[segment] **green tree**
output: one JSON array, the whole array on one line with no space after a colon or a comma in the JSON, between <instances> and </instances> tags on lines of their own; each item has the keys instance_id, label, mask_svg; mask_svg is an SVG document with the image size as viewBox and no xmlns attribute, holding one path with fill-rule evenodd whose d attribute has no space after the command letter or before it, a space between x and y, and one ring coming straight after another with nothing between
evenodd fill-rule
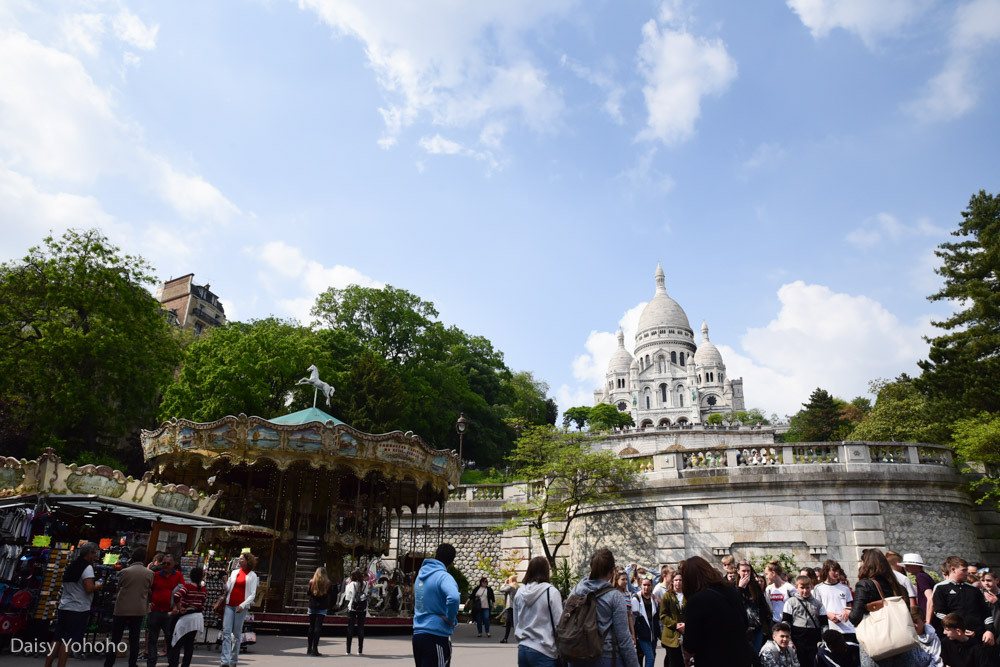
<instances>
[{"instance_id":1,"label":"green tree","mask_svg":"<svg viewBox=\"0 0 1000 667\"><path fill-rule=\"evenodd\" d=\"M508 529L527 528L539 541L552 569L556 569L558 552L566 542L575 519L586 506L595 502L613 500L624 490L634 485L638 476L638 466L628 459L620 459L608 450L592 450L601 440L584 434L562 432L550 426L530 426L523 431L508 459L519 478L527 480L532 491L527 499L508 506L515 516L503 526Z\"/></svg>"},{"instance_id":2,"label":"green tree","mask_svg":"<svg viewBox=\"0 0 1000 667\"><path fill-rule=\"evenodd\" d=\"M627 426L634 426L634 421L629 413L619 411L615 406L604 403L599 403L590 409L589 420L591 431L606 431Z\"/></svg>"},{"instance_id":3,"label":"green tree","mask_svg":"<svg viewBox=\"0 0 1000 667\"><path fill-rule=\"evenodd\" d=\"M563 426L568 428L570 423L574 423L580 432L589 421L591 412L591 408L587 406L579 406L567 409L563 414Z\"/></svg>"},{"instance_id":4,"label":"green tree","mask_svg":"<svg viewBox=\"0 0 1000 667\"><path fill-rule=\"evenodd\" d=\"M160 387L167 382L180 357L180 345L148 288L155 282L150 265L141 257L122 254L99 230L69 230L59 239L48 237L21 260L0 265L0 378L0 400L7 425L16 425L17 433L0 433L9 442L19 441L28 454L37 454L42 447L51 446L68 461L102 460L117 464L125 440L155 419Z\"/></svg>"},{"instance_id":5,"label":"green tree","mask_svg":"<svg viewBox=\"0 0 1000 667\"><path fill-rule=\"evenodd\" d=\"M372 351L365 349L351 366L342 389L342 400L345 407L341 419L355 428L372 433L382 433L394 430L407 430L405 420L407 401L404 385L397 370Z\"/></svg>"},{"instance_id":6,"label":"green tree","mask_svg":"<svg viewBox=\"0 0 1000 667\"><path fill-rule=\"evenodd\" d=\"M976 464L981 464L984 475L980 476L970 484L977 492L976 502L981 504L989 501L995 504L1000 501L1000 414L982 412L976 415L958 420L952 425L954 447L959 460L974 463L973 469L977 468Z\"/></svg>"},{"instance_id":7,"label":"green tree","mask_svg":"<svg viewBox=\"0 0 1000 667\"><path fill-rule=\"evenodd\" d=\"M842 412L845 402L837 400L825 390L818 388L811 393L809 403L803 404L803 408L791 419L789 431L785 435L785 442L820 442L841 439L846 434L845 429L849 426L849 422Z\"/></svg>"},{"instance_id":8,"label":"green tree","mask_svg":"<svg viewBox=\"0 0 1000 667\"><path fill-rule=\"evenodd\" d=\"M877 396L874 406L852 430L847 438L853 440L884 441L899 441L941 443L948 442L948 430L935 416L936 411L926 396L920 393L909 376L902 374L893 381L879 379L869 383L869 391Z\"/></svg>"},{"instance_id":9,"label":"green tree","mask_svg":"<svg viewBox=\"0 0 1000 667\"><path fill-rule=\"evenodd\" d=\"M525 424L542 425L548 423L549 409L547 394L549 388L546 383L535 379L532 373L528 371L522 371L513 374L505 383L505 418L521 419Z\"/></svg>"},{"instance_id":10,"label":"green tree","mask_svg":"<svg viewBox=\"0 0 1000 667\"><path fill-rule=\"evenodd\" d=\"M960 307L949 318L933 323L945 332L930 340L929 358L918 363L923 373L917 381L918 388L933 400L949 404L951 414L971 416L981 412L1000 413L1000 322L1000 199L982 190L970 199L968 209L961 214L963 219L952 235L962 240L941 244L935 253L943 262L936 272L945 280L942 289L928 298L932 301L947 301Z\"/></svg>"},{"instance_id":11,"label":"green tree","mask_svg":"<svg viewBox=\"0 0 1000 667\"><path fill-rule=\"evenodd\" d=\"M334 359L343 359L332 353L334 334L326 334L327 339L293 321L266 318L245 323L233 322L209 331L188 347L176 380L166 387L160 411L161 419L180 417L198 421L211 421L229 415L245 414L271 418L312 405L314 391L311 386L296 386L296 381L308 375L307 366L318 366L322 379L338 389L343 385L346 367L334 368ZM340 348L360 352L358 345L340 333ZM334 393L335 408L343 409L343 394ZM321 397L316 407L336 413L337 409L327 408Z\"/></svg>"},{"instance_id":12,"label":"green tree","mask_svg":"<svg viewBox=\"0 0 1000 667\"><path fill-rule=\"evenodd\" d=\"M343 289L330 287L319 295L311 313L327 326L344 330L352 334L360 341L388 360L397 363L404 363L417 355L422 334L439 314L432 303L424 301L410 292L387 285L383 288L376 288L351 285Z\"/></svg>"},{"instance_id":13,"label":"green tree","mask_svg":"<svg viewBox=\"0 0 1000 667\"><path fill-rule=\"evenodd\" d=\"M710 425L720 425L724 422L724 417L722 413L714 413L710 414L706 420L706 423Z\"/></svg>"}]
</instances>

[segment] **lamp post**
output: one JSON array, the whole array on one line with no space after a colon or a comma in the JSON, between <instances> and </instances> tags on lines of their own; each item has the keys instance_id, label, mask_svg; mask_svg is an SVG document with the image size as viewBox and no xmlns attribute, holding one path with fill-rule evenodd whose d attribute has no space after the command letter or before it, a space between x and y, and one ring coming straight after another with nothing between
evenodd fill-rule
<instances>
[{"instance_id":1,"label":"lamp post","mask_svg":"<svg viewBox=\"0 0 1000 667\"><path fill-rule=\"evenodd\" d=\"M460 415L456 423L456 429L459 435L460 441L459 453L460 465L464 466L464 461L462 457L464 434L468 426L468 421L464 416L464 412L460 412Z\"/></svg>"}]
</instances>

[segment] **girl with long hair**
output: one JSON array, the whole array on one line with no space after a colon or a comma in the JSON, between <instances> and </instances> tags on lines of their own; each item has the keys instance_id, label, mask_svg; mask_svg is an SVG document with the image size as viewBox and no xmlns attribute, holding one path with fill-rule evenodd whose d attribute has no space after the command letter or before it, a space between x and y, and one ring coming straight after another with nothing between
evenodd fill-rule
<instances>
[{"instance_id":1,"label":"girl with long hair","mask_svg":"<svg viewBox=\"0 0 1000 667\"><path fill-rule=\"evenodd\" d=\"M755 654L759 654L765 637L770 637L771 631L772 608L768 599L759 585L756 573L750 563L742 559L737 566L737 587L740 593L744 606L748 624L748 639L753 647Z\"/></svg>"},{"instance_id":2,"label":"girl with long hair","mask_svg":"<svg viewBox=\"0 0 1000 667\"><path fill-rule=\"evenodd\" d=\"M721 573L702 558L695 556L681 563L682 589L686 602L683 650L686 655L693 656L697 667L749 667L752 661L751 648L747 638L747 618L741 597L735 586L726 584Z\"/></svg>"},{"instance_id":3,"label":"girl with long hair","mask_svg":"<svg viewBox=\"0 0 1000 667\"><path fill-rule=\"evenodd\" d=\"M309 621L307 655L314 656L321 656L318 650L318 646L322 633L323 624L328 610L332 605L334 588L325 567L318 567L308 583L308 594L309 598L308 615Z\"/></svg>"},{"instance_id":4,"label":"girl with long hair","mask_svg":"<svg viewBox=\"0 0 1000 667\"><path fill-rule=\"evenodd\" d=\"M515 592L511 612L516 624L515 636L518 640L518 667L556 667L559 655L555 637L555 630L562 615L562 599L560 593L550 584L550 567L547 559L543 556L536 556L530 560L523 581L523 586Z\"/></svg>"},{"instance_id":5,"label":"girl with long hair","mask_svg":"<svg viewBox=\"0 0 1000 667\"><path fill-rule=\"evenodd\" d=\"M570 667L611 667L615 665L622 667L639 667L634 640L629 629L627 614L623 597L611 584L616 575L614 554L608 548L601 548L596 551L591 560L589 577L579 582L571 594L583 596L593 593L596 599L597 623L597 630L603 638L602 655L595 660L584 662L579 661L570 663Z\"/></svg>"},{"instance_id":6,"label":"girl with long hair","mask_svg":"<svg viewBox=\"0 0 1000 667\"><path fill-rule=\"evenodd\" d=\"M854 594L854 602L849 618L850 623L856 628L869 613L867 605L872 602L879 601L884 597L899 596L907 600L908 594L895 577L888 561L880 550L871 547L863 552ZM919 658L913 651L920 651L919 647L905 653L876 661L866 654L862 646L860 650L861 667L915 667Z\"/></svg>"},{"instance_id":7,"label":"girl with long hair","mask_svg":"<svg viewBox=\"0 0 1000 667\"><path fill-rule=\"evenodd\" d=\"M350 582L345 589L345 601L348 607L347 641L346 646L347 654L351 653L352 642L356 629L358 638L358 654L363 655L364 627L368 605L368 589L363 577L363 572L355 567L350 576Z\"/></svg>"}]
</instances>

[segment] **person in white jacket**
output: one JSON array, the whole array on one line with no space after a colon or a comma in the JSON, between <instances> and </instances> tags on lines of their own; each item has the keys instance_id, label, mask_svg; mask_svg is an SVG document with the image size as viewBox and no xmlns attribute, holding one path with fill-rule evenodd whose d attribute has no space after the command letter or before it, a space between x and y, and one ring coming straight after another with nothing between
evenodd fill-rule
<instances>
[{"instance_id":1,"label":"person in white jacket","mask_svg":"<svg viewBox=\"0 0 1000 667\"><path fill-rule=\"evenodd\" d=\"M516 593L513 605L515 635L519 641L518 652L518 667L556 667L559 655L556 643L555 632L562 614L563 605L561 593L550 584L550 567L546 557L538 556L530 560L523 581L523 585Z\"/></svg>"},{"instance_id":2,"label":"person in white jacket","mask_svg":"<svg viewBox=\"0 0 1000 667\"><path fill-rule=\"evenodd\" d=\"M221 667L236 667L239 655L244 621L255 599L258 585L258 577L254 570L257 564L257 558L249 551L239 557L238 563L239 567L231 572L226 584L223 598L225 602L222 630L221 655Z\"/></svg>"}]
</instances>

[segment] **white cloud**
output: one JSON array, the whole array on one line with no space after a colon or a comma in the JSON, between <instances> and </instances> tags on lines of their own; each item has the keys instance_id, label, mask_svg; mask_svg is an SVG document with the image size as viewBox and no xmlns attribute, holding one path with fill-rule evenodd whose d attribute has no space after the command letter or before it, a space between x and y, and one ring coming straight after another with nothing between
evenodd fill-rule
<instances>
[{"instance_id":1,"label":"white cloud","mask_svg":"<svg viewBox=\"0 0 1000 667\"><path fill-rule=\"evenodd\" d=\"M431 138L425 137L419 141L419 145L430 154L459 154L463 153L465 149L458 143L444 138L439 134Z\"/></svg>"},{"instance_id":2,"label":"white cloud","mask_svg":"<svg viewBox=\"0 0 1000 667\"><path fill-rule=\"evenodd\" d=\"M607 96L602 108L609 116L620 126L624 121L621 110L625 89L610 75L595 71L571 58L567 55L563 54L560 61L563 66L567 67L578 77L597 87Z\"/></svg>"},{"instance_id":3,"label":"white cloud","mask_svg":"<svg viewBox=\"0 0 1000 667\"><path fill-rule=\"evenodd\" d=\"M973 0L957 8L949 36L948 56L941 70L927 82L918 98L905 105L905 110L918 119L925 122L945 121L959 118L977 105L980 73L976 69L976 60L984 50L1000 39L1000 0Z\"/></svg>"},{"instance_id":4,"label":"white cloud","mask_svg":"<svg viewBox=\"0 0 1000 667\"><path fill-rule=\"evenodd\" d=\"M741 165L741 169L745 174L771 164L784 158L786 154L785 150L779 143L772 143L764 142L759 144L752 155Z\"/></svg>"},{"instance_id":5,"label":"white cloud","mask_svg":"<svg viewBox=\"0 0 1000 667\"><path fill-rule=\"evenodd\" d=\"M138 16L123 8L114 18L112 24L115 35L124 42L136 48L143 50L151 50L155 48L159 25L147 26Z\"/></svg>"},{"instance_id":6,"label":"white cloud","mask_svg":"<svg viewBox=\"0 0 1000 667\"><path fill-rule=\"evenodd\" d=\"M548 19L566 15L574 3L570 0L540 3L529 0L510 0L500 3L464 2L434 0L418 3L395 3L352 0L299 0L300 7L314 12L338 33L355 37L363 43L368 60L388 98L388 106L381 109L386 131L379 143L384 149L395 145L401 132L422 118L441 126L472 126L517 113L530 126L539 130L554 126L563 108L562 96L547 83L545 71L532 62L523 40Z\"/></svg>"},{"instance_id":7,"label":"white cloud","mask_svg":"<svg viewBox=\"0 0 1000 667\"><path fill-rule=\"evenodd\" d=\"M436 133L433 137L422 137L417 144L429 154L434 155L459 155L486 162L491 170L499 167L500 163L491 150L480 151L465 147L457 142L448 139ZM495 146L499 144L499 137L502 136L502 131L498 131L495 124L491 124L484 129L481 141ZM418 167L422 172L424 166L422 162Z\"/></svg>"},{"instance_id":8,"label":"white cloud","mask_svg":"<svg viewBox=\"0 0 1000 667\"><path fill-rule=\"evenodd\" d=\"M101 44L105 31L105 18L103 14L90 13L61 16L59 20L59 28L67 45L72 49L83 52L90 56L95 56L99 53Z\"/></svg>"},{"instance_id":9,"label":"white cloud","mask_svg":"<svg viewBox=\"0 0 1000 667\"><path fill-rule=\"evenodd\" d=\"M637 163L632 167L621 172L617 176L626 182L630 191L635 192L644 190L660 195L665 195L672 191L676 183L671 175L660 170L653 166L653 161L657 151L656 146L649 148L639 156Z\"/></svg>"},{"instance_id":10,"label":"white cloud","mask_svg":"<svg viewBox=\"0 0 1000 667\"><path fill-rule=\"evenodd\" d=\"M710 39L691 34L684 25L677 22L676 12L665 5L661 13L661 23L651 19L642 28L643 39L638 51L639 71L645 82L643 89L648 115L646 126L639 135L638 139L674 144L687 140L693 135L695 123L700 115L703 97L723 94L737 75L737 65L727 52L725 44L721 39Z\"/></svg>"},{"instance_id":11,"label":"white cloud","mask_svg":"<svg viewBox=\"0 0 1000 667\"><path fill-rule=\"evenodd\" d=\"M0 223L3 241L0 245L0 262L24 257L30 247L38 244L51 231L56 237L69 228L99 228L109 235L117 228L114 218L103 209L99 201L93 197L60 192L50 193L40 191L30 178L14 171L0 163Z\"/></svg>"},{"instance_id":12,"label":"white cloud","mask_svg":"<svg viewBox=\"0 0 1000 667\"><path fill-rule=\"evenodd\" d=\"M340 265L326 267L319 262L307 258L301 249L281 241L274 241L257 248L246 248L246 253L262 261L269 271L259 273L259 278L265 287L276 292L275 277L286 279L279 293L298 291L300 296L279 299L275 302L284 314L296 318L302 322L308 322L312 319L309 313L319 293L330 287L342 289L350 285L381 288L384 284L351 267Z\"/></svg>"},{"instance_id":13,"label":"white cloud","mask_svg":"<svg viewBox=\"0 0 1000 667\"><path fill-rule=\"evenodd\" d=\"M848 399L867 392L867 381L879 377L894 377L902 372L915 372L917 360L926 355L927 346L922 337L933 333L929 316L905 324L878 302L867 297L837 293L825 286L796 281L782 286L778 291L781 307L775 318L764 327L748 329L741 341L743 355L726 346L720 345L730 378L743 376L748 405L783 414L793 414L814 388L820 387Z\"/></svg>"},{"instance_id":14,"label":"white cloud","mask_svg":"<svg viewBox=\"0 0 1000 667\"><path fill-rule=\"evenodd\" d=\"M787 6L793 10L815 38L825 37L832 31L839 28L857 34L869 48L873 48L879 37L890 36L894 34L925 11L931 0L787 0Z\"/></svg>"},{"instance_id":15,"label":"white cloud","mask_svg":"<svg viewBox=\"0 0 1000 667\"><path fill-rule=\"evenodd\" d=\"M885 243L898 243L906 238L942 236L947 231L936 226L928 219L922 218L912 225L906 225L890 214L882 212L864 221L862 225L847 234L846 239L854 245L862 249L870 249Z\"/></svg>"},{"instance_id":16,"label":"white cloud","mask_svg":"<svg viewBox=\"0 0 1000 667\"><path fill-rule=\"evenodd\" d=\"M915 372L917 360L926 355L927 346L922 337L933 332L929 317L922 317L911 323L903 322L880 303L868 297L838 293L825 286L796 281L782 286L777 293L781 305L779 311L765 327L747 329L740 342L741 350L717 341L730 378L743 377L748 407L758 407L769 413L794 414L817 386L848 399L867 393L867 381L879 377L894 377L902 372ZM615 333L608 331L592 331L584 344L584 351L573 358L572 367L578 386L563 385L556 391L561 408L593 403L593 390L602 387L608 362L617 345ZM641 303L624 313L620 323L625 331L626 347L631 353L637 321L646 303Z\"/></svg>"},{"instance_id":17,"label":"white cloud","mask_svg":"<svg viewBox=\"0 0 1000 667\"><path fill-rule=\"evenodd\" d=\"M182 172L163 156L152 152L144 146L141 129L135 122L118 116L111 92L98 86L78 59L70 54L45 45L23 33L9 30L0 34L0 90L0 159L21 173L53 184L88 185L107 178L127 178L143 189L155 194L186 218L222 222L239 213L239 209L201 176ZM144 43L141 31L129 38L140 44Z\"/></svg>"}]
</instances>

